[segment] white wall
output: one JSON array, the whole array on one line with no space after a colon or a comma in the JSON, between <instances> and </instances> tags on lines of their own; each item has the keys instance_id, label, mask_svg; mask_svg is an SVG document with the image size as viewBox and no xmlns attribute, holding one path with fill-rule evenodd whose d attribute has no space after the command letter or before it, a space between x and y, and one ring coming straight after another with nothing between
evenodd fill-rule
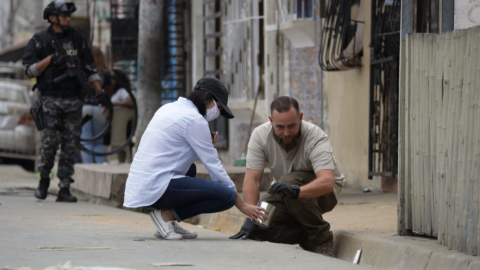
<instances>
[{"instance_id":1,"label":"white wall","mask_svg":"<svg viewBox=\"0 0 480 270\"><path fill-rule=\"evenodd\" d=\"M454 29L463 29L475 26L480 25L480 0L455 0L454 24Z\"/></svg>"}]
</instances>

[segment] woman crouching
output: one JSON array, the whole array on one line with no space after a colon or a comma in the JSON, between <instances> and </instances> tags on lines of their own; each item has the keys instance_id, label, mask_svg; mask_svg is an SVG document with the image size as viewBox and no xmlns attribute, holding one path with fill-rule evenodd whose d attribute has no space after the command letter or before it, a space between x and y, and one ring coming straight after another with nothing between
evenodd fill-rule
<instances>
[{"instance_id":1,"label":"woman crouching","mask_svg":"<svg viewBox=\"0 0 480 270\"><path fill-rule=\"evenodd\" d=\"M230 208L234 205L249 218L268 219L263 212L268 213L265 209L252 205L246 204L237 193L234 184L223 167L213 144L218 139L218 133L212 138L208 124L220 115L230 119L234 117L227 106L228 94L224 85L218 79L205 77L199 80L191 94L186 98L180 97L177 101L163 106L157 111L147 127L143 135L131 166L126 185L124 206L129 208L144 207L151 207L156 209L149 214L157 228L154 236L170 240L196 238L197 234L181 227L178 222L203 213L212 213L224 211ZM199 179L195 177L196 169L193 163L198 157L205 166L212 180Z\"/></svg>"}]
</instances>

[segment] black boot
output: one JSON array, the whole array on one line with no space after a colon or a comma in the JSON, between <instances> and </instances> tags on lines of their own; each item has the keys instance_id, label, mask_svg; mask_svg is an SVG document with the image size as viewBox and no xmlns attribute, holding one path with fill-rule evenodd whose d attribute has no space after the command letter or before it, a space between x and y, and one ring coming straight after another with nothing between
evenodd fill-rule
<instances>
[{"instance_id":1,"label":"black boot","mask_svg":"<svg viewBox=\"0 0 480 270\"><path fill-rule=\"evenodd\" d=\"M70 194L69 188L61 188L59 191L56 201L59 202L77 202L77 198Z\"/></svg>"},{"instance_id":2,"label":"black boot","mask_svg":"<svg viewBox=\"0 0 480 270\"><path fill-rule=\"evenodd\" d=\"M46 199L48 193L48 189L50 184L50 178L41 178L39 182L39 186L38 187L35 191L34 195L37 199L41 199L42 200Z\"/></svg>"}]
</instances>

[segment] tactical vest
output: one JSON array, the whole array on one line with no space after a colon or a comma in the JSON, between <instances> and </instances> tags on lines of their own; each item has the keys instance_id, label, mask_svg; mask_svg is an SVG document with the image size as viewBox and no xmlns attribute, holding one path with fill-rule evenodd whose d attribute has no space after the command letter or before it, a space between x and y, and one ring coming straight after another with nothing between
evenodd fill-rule
<instances>
[{"instance_id":1,"label":"tactical vest","mask_svg":"<svg viewBox=\"0 0 480 270\"><path fill-rule=\"evenodd\" d=\"M53 65L49 65L42 74L37 77L37 87L43 96L64 97L62 98L73 97L81 97L82 93L81 87L75 79L76 78L67 78L57 83L54 83L54 79L64 74L64 69L60 69ZM48 30L44 30L37 33L33 36L35 40L37 51L38 59L43 59L55 53L55 51L50 44L53 40L53 36ZM76 56L80 64L81 64L80 56L82 44L82 35L72 28L70 28L67 33L59 36L55 39L63 46L71 47L72 52L76 52Z\"/></svg>"}]
</instances>

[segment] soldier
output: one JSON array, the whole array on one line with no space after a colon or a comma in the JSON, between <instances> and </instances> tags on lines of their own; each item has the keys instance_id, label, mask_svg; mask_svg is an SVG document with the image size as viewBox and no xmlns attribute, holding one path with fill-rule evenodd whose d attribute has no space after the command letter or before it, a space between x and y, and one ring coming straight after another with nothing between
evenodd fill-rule
<instances>
[{"instance_id":1,"label":"soldier","mask_svg":"<svg viewBox=\"0 0 480 270\"><path fill-rule=\"evenodd\" d=\"M74 158L76 147L81 131L83 96L84 90L79 82L73 77L68 77L55 83L54 79L59 78L71 66L67 61L67 57L74 57L85 73L86 77L96 92L101 91L100 77L95 68L91 49L84 36L70 26L70 15L76 11L76 7L74 3L58 0L49 3L43 13L43 18L51 24L47 30L36 33L29 42L23 56L23 63L25 67L27 76L31 78L37 77L37 87L40 92L46 127L42 131L41 159L39 163L40 179L38 187L35 191L35 197L42 200L46 198L50 182L49 174L54 165L55 155L60 143L61 149L57 175L60 180L57 202L76 202L77 200L69 191L70 183L75 182L71 177L74 172ZM67 55L57 52L53 46L54 41L62 47Z\"/></svg>"}]
</instances>

